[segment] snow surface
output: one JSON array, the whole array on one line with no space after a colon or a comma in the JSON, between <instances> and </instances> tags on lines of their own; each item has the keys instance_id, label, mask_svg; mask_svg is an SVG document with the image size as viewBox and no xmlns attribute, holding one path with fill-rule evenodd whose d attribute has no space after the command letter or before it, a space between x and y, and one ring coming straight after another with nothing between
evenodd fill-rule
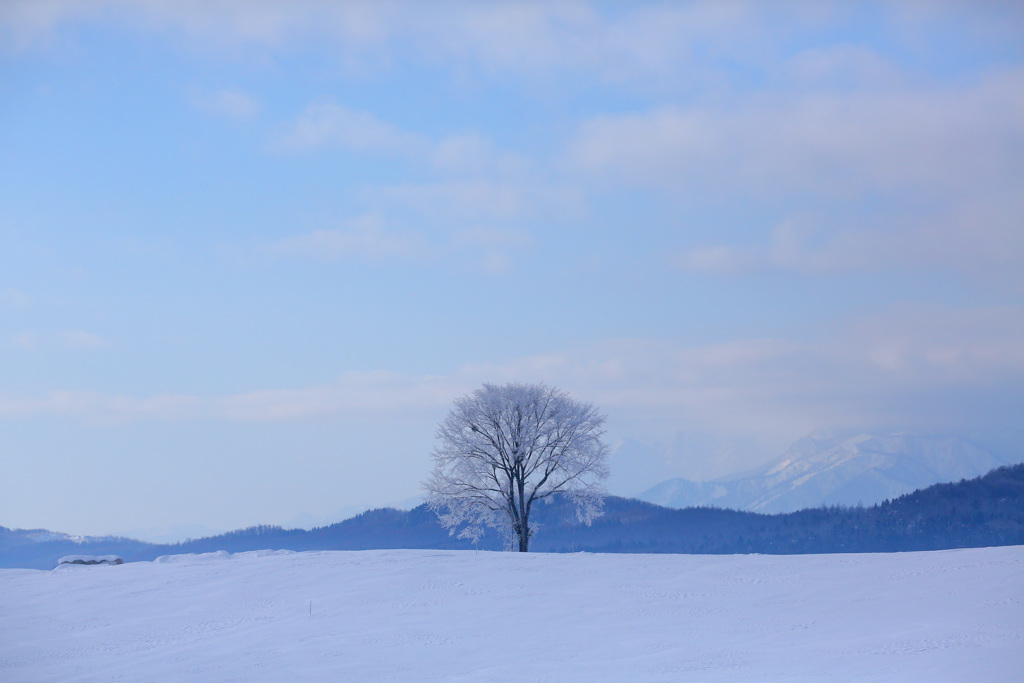
<instances>
[{"instance_id":1,"label":"snow surface","mask_svg":"<svg viewBox=\"0 0 1024 683\"><path fill-rule=\"evenodd\" d=\"M152 562L42 570L0 569L0 680L207 681L445 680L716 681L1019 681L1024 667L1024 546L917 553L798 556L718 556L595 554L535 554L414 550L292 553L288 551L167 556Z\"/></svg>"}]
</instances>

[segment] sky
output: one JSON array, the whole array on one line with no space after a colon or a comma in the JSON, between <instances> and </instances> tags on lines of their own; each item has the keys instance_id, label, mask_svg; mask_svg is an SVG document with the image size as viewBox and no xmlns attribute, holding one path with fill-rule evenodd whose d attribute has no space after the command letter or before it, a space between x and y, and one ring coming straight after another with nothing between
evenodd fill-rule
<instances>
[{"instance_id":1,"label":"sky","mask_svg":"<svg viewBox=\"0 0 1024 683\"><path fill-rule=\"evenodd\" d=\"M435 428L454 400L486 382L546 382L601 408L614 446L609 491L628 495L659 482L630 475L641 471L703 479L757 467L811 431L961 434L1020 453L1024 386L1024 10L1010 2L363 3L166 0L11 0L0 5L0 525L96 535L197 524L215 530L340 519L344 511L409 499L428 475Z\"/></svg>"}]
</instances>

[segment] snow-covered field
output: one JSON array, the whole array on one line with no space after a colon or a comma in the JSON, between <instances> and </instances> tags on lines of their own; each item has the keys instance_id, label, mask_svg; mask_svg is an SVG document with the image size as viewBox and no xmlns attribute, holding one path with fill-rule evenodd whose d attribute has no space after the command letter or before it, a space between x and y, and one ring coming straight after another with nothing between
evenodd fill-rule
<instances>
[{"instance_id":1,"label":"snow-covered field","mask_svg":"<svg viewBox=\"0 0 1024 683\"><path fill-rule=\"evenodd\" d=\"M921 553L800 556L575 555L414 551L213 554L166 557L151 563L35 570L0 570L0 681L333 681L410 680L799 681L1020 681L1024 670L1024 546Z\"/></svg>"}]
</instances>

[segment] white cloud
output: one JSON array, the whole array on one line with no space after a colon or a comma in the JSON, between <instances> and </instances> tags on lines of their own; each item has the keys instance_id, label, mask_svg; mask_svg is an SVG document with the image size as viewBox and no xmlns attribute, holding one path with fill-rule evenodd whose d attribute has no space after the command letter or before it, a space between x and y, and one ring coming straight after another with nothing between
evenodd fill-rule
<instances>
[{"instance_id":1,"label":"white cloud","mask_svg":"<svg viewBox=\"0 0 1024 683\"><path fill-rule=\"evenodd\" d=\"M864 88L876 90L882 87L894 88L900 86L906 78L905 74L875 50L862 45L840 44L824 47L816 47L805 49L782 61L777 67L781 80L799 88Z\"/></svg>"},{"instance_id":2,"label":"white cloud","mask_svg":"<svg viewBox=\"0 0 1024 683\"><path fill-rule=\"evenodd\" d=\"M581 215L585 210L584 194L578 189L539 182L537 175L524 172L533 165L526 156L497 149L488 139L473 133L450 135L436 142L425 136L402 130L367 113L328 103L311 105L287 134L274 144L275 149L301 150L321 146L339 146L353 151L397 153L443 175L468 174L467 178L362 188L360 195L374 210L347 226L287 238L269 246L269 252L332 259L359 257L373 260L398 259L456 259L474 268L495 273L510 270L514 254L534 244L529 234L514 224L540 217L549 220ZM415 224L418 228L402 232L389 228L388 224Z\"/></svg>"},{"instance_id":3,"label":"white cloud","mask_svg":"<svg viewBox=\"0 0 1024 683\"><path fill-rule=\"evenodd\" d=\"M605 186L636 185L659 189L688 204L720 208L753 200L770 212L794 205L808 208L804 213L784 216L769 237L769 243L708 244L690 249L677 259L684 268L723 272L770 268L815 272L905 267L936 267L983 274L1018 272L1024 262L1024 233L1019 226L1024 204L1020 190L1024 183L1024 71L997 73L974 85L942 90L824 93L777 96L752 95L735 98L729 106L662 107L645 113L597 117L584 124L570 149L571 167Z\"/></svg>"},{"instance_id":4,"label":"white cloud","mask_svg":"<svg viewBox=\"0 0 1024 683\"><path fill-rule=\"evenodd\" d=\"M814 275L871 271L929 269L964 273L1011 287L1024 287L1024 235L1018 216L1024 215L1024 196L1001 192L947 204L941 203L929 208L914 207L915 211L897 207L873 216L797 215L786 217L772 229L766 244L719 244L683 250L669 260L683 270L725 275L746 274L779 270Z\"/></svg>"},{"instance_id":5,"label":"white cloud","mask_svg":"<svg viewBox=\"0 0 1024 683\"><path fill-rule=\"evenodd\" d=\"M1014 3L907 3L879 7L840 2L788 3L781 7L760 2L703 0L679 3L642 2L608 7L582 0L555 2L423 3L410 1L248 0L8 0L0 4L0 33L15 49L55 45L60 27L78 22L102 22L109 26L183 39L184 46L226 51L233 57L255 50L276 53L314 49L334 55L340 64L354 72L383 71L404 59L486 77L511 74L543 80L566 76L616 84L633 90L678 91L719 90L721 85L757 72L770 78L843 85L891 77L887 66L858 44L822 50L820 37L865 26L875 28L912 57L986 43L1013 48L1019 40L1024 15Z\"/></svg>"},{"instance_id":6,"label":"white cloud","mask_svg":"<svg viewBox=\"0 0 1024 683\"><path fill-rule=\"evenodd\" d=\"M438 143L434 153L434 163L439 169L474 172L481 172L486 170L488 160L496 154L489 141L477 134L461 134L447 137Z\"/></svg>"},{"instance_id":7,"label":"white cloud","mask_svg":"<svg viewBox=\"0 0 1024 683\"><path fill-rule=\"evenodd\" d=\"M362 188L360 195L373 209L354 225L286 238L268 247L270 252L326 259L362 258L378 261L393 258L431 260L447 263L454 259L471 268L496 274L512 269L515 255L534 245L531 235L515 225L526 220L558 220L586 213L583 190L540 181L537 173L525 173L533 164L526 156L496 149L485 137L470 133L447 136L437 142L378 120L366 112L355 112L335 104L311 105L289 133L273 145L277 149L301 150L321 146L339 146L353 151L397 153L443 175L469 175L463 178ZM417 229L401 232L387 228L386 224L415 224Z\"/></svg>"},{"instance_id":8,"label":"white cloud","mask_svg":"<svg viewBox=\"0 0 1024 683\"><path fill-rule=\"evenodd\" d=\"M141 398L80 392L52 392L42 397L0 397L0 416L11 419L47 413L100 422L143 419L318 420L437 418L454 398L487 381L546 381L601 406L621 429L632 424L656 425L665 434L681 431L740 435L785 441L818 429L982 429L1016 424L1024 391L1024 311L1019 306L961 310L924 307L903 307L822 330L817 340L749 339L691 347L649 340L609 341L577 349L486 364L467 365L447 375L417 376L387 372L347 373L331 384L303 389L271 389L217 397L170 395Z\"/></svg>"},{"instance_id":9,"label":"white cloud","mask_svg":"<svg viewBox=\"0 0 1024 683\"><path fill-rule=\"evenodd\" d=\"M674 6L639 6L614 18L600 15L588 2L521 2L421 4L416 2L296 0L285 4L268 0L147 0L8 0L0 10L0 26L17 39L18 47L47 43L58 26L80 20L101 20L139 30L180 32L194 42L235 49L248 46L282 50L316 41L329 45L345 64L357 69L367 63L387 63L393 55L412 49L417 59L479 65L480 69L547 76L553 68L598 74L603 79L629 82L655 74L662 77L686 62L694 43L723 43L738 48L756 36L748 29L758 17L757 4L698 2Z\"/></svg>"},{"instance_id":10,"label":"white cloud","mask_svg":"<svg viewBox=\"0 0 1024 683\"><path fill-rule=\"evenodd\" d=\"M8 287L0 291L0 305L22 308L26 306L30 303L30 299L28 295L14 288Z\"/></svg>"},{"instance_id":11,"label":"white cloud","mask_svg":"<svg viewBox=\"0 0 1024 683\"><path fill-rule=\"evenodd\" d=\"M571 187L548 186L530 182L507 182L477 178L464 180L386 186L364 190L364 197L378 204L408 208L431 224L471 221L498 223L541 217L548 219L554 218L577 217L585 211L585 200L581 191Z\"/></svg>"},{"instance_id":12,"label":"white cloud","mask_svg":"<svg viewBox=\"0 0 1024 683\"><path fill-rule=\"evenodd\" d=\"M1024 173L1020 150L1024 136L1024 72L1006 72L975 87L937 91L814 93L780 96L748 95L727 106L663 107L644 113L596 117L584 123L570 151L571 162L581 171L621 181L673 188L693 196L712 191L717 197L731 197L741 193L765 198L809 192L824 193L839 198L857 197L866 192L898 189L958 193L994 182L1006 187Z\"/></svg>"},{"instance_id":13,"label":"white cloud","mask_svg":"<svg viewBox=\"0 0 1024 683\"><path fill-rule=\"evenodd\" d=\"M885 242L894 238L893 232L882 235L866 230L860 232L836 230L825 235L822 244L822 229L818 222L806 216L794 216L781 221L771 232L768 245L762 248L740 248L728 245L703 247L682 252L673 259L675 265L685 270L724 275L748 274L772 270L788 270L806 274L820 274L860 270L869 270L907 264L899 262L904 253L887 250ZM897 264L891 261L892 256L897 257Z\"/></svg>"},{"instance_id":14,"label":"white cloud","mask_svg":"<svg viewBox=\"0 0 1024 683\"><path fill-rule=\"evenodd\" d=\"M346 373L331 385L298 389L261 390L216 397L185 395L159 395L141 398L82 391L52 391L39 398L17 398L0 395L0 417L17 418L45 415L57 415L75 418L92 423L105 423L144 420L180 420L201 419L255 421L338 419L400 419L418 417L424 413L444 407L465 388L449 378L411 377L387 372Z\"/></svg>"},{"instance_id":15,"label":"white cloud","mask_svg":"<svg viewBox=\"0 0 1024 683\"><path fill-rule=\"evenodd\" d=\"M205 95L195 95L192 99L196 106L201 110L214 115L232 119L248 119L254 117L260 109L260 104L251 96L239 88L229 88Z\"/></svg>"},{"instance_id":16,"label":"white cloud","mask_svg":"<svg viewBox=\"0 0 1024 683\"><path fill-rule=\"evenodd\" d=\"M409 155L426 152L427 139L380 120L370 113L351 109L335 103L310 103L286 133L271 146L275 149L285 151L298 151L333 146L356 152L386 152Z\"/></svg>"},{"instance_id":17,"label":"white cloud","mask_svg":"<svg viewBox=\"0 0 1024 683\"><path fill-rule=\"evenodd\" d=\"M482 271L493 273L501 273L512 269L513 255L530 248L535 244L531 235L523 231L512 229L490 228L477 226L458 231L452 236L451 249L461 262L475 263Z\"/></svg>"},{"instance_id":18,"label":"white cloud","mask_svg":"<svg viewBox=\"0 0 1024 683\"><path fill-rule=\"evenodd\" d=\"M25 49L30 46L49 43L55 26L63 22L70 22L93 13L102 7L100 3L85 3L80 0L11 0L0 5L0 36L8 37L10 46L19 49Z\"/></svg>"},{"instance_id":19,"label":"white cloud","mask_svg":"<svg viewBox=\"0 0 1024 683\"><path fill-rule=\"evenodd\" d=\"M390 228L385 220L375 213L369 213L347 221L345 227L336 229L323 229L282 239L262 247L262 252L276 257L339 261L354 259L376 263L413 262L434 262L448 267L453 262L488 272L497 273L507 271L512 265L514 256L532 247L535 242L530 234L513 228L498 228L479 225L450 231L447 235L432 240L422 231L401 231Z\"/></svg>"},{"instance_id":20,"label":"white cloud","mask_svg":"<svg viewBox=\"0 0 1024 683\"><path fill-rule=\"evenodd\" d=\"M102 22L115 27L182 38L186 48L225 51L233 57L253 51L277 53L314 49L333 56L346 68L356 73L381 72L406 59L430 66L453 67L462 75L485 78L509 74L543 81L564 76L594 80L636 90L687 90L712 87L735 75L735 69L773 72L780 55L788 55L790 44L815 44L806 34L832 29L857 12L846 3L792 3L780 8L749 1L720 2L712 0L677 3L643 2L609 8L582 0L554 2L426 3L382 0L335 2L328 0L216 0L8 0L0 5L0 31L9 35L17 48L53 44L60 27L80 21ZM964 12L954 5L939 13L938 28L958 27L983 15L999 14L983 7ZM891 8L879 22L890 25L901 11ZM997 39L1006 42L1015 39L1004 31Z\"/></svg>"},{"instance_id":21,"label":"white cloud","mask_svg":"<svg viewBox=\"0 0 1024 683\"><path fill-rule=\"evenodd\" d=\"M28 332L24 332L10 337L8 341L9 345L24 351L34 351L37 347L38 341L35 334Z\"/></svg>"},{"instance_id":22,"label":"white cloud","mask_svg":"<svg viewBox=\"0 0 1024 683\"><path fill-rule=\"evenodd\" d=\"M482 218L501 221L521 217L529 209L523 188L513 185L496 183L486 180L469 180L463 181L427 184L412 184L391 186L367 191L368 196L378 198L386 203L397 202L412 209L418 213L446 219L454 218L476 220Z\"/></svg>"},{"instance_id":23,"label":"white cloud","mask_svg":"<svg viewBox=\"0 0 1024 683\"><path fill-rule=\"evenodd\" d=\"M536 166L528 156L512 151L499 149L486 137L474 132L455 133L436 140L424 135L404 129L380 119L370 112L354 110L338 103L326 101L309 104L294 123L269 146L274 151L300 152L323 148L341 148L352 152L372 154L388 153L416 161L425 167L446 176L497 176L505 178L526 178L536 173ZM459 184L450 184L450 191L458 191Z\"/></svg>"},{"instance_id":24,"label":"white cloud","mask_svg":"<svg viewBox=\"0 0 1024 683\"><path fill-rule=\"evenodd\" d=\"M57 333L40 333L29 331L23 332L8 338L2 345L11 347L26 351L49 350L92 350L104 348L110 346L110 340L98 335L80 330L65 330Z\"/></svg>"},{"instance_id":25,"label":"white cloud","mask_svg":"<svg viewBox=\"0 0 1024 683\"><path fill-rule=\"evenodd\" d=\"M108 346L109 342L104 338L95 334L79 330L69 330L61 332L59 336L61 345L66 348L74 350L85 349L96 349Z\"/></svg>"},{"instance_id":26,"label":"white cloud","mask_svg":"<svg viewBox=\"0 0 1024 683\"><path fill-rule=\"evenodd\" d=\"M349 220L343 228L317 230L310 233L288 237L264 247L266 252L278 256L290 256L332 261L336 260L357 259L370 261L401 260L418 260L429 257L436 251L423 234L411 231L402 232L389 229L383 219L375 213L368 213Z\"/></svg>"},{"instance_id":27,"label":"white cloud","mask_svg":"<svg viewBox=\"0 0 1024 683\"><path fill-rule=\"evenodd\" d=\"M671 259L680 269L717 274L735 274L746 273L756 269L760 265L755 257L745 254L733 247L725 245L709 246L686 251Z\"/></svg>"},{"instance_id":28,"label":"white cloud","mask_svg":"<svg viewBox=\"0 0 1024 683\"><path fill-rule=\"evenodd\" d=\"M490 229L478 227L458 231L453 238L453 245L457 247L481 247L499 249L518 249L527 248L533 245L533 239L529 234L521 231L509 229Z\"/></svg>"},{"instance_id":29,"label":"white cloud","mask_svg":"<svg viewBox=\"0 0 1024 683\"><path fill-rule=\"evenodd\" d=\"M498 149L491 140L477 133L468 132L450 135L441 139L434 145L432 153L432 162L436 170L449 173L473 175L488 173L495 173L503 177L514 176L522 177L530 173L534 166L532 160L525 155L511 151Z\"/></svg>"},{"instance_id":30,"label":"white cloud","mask_svg":"<svg viewBox=\"0 0 1024 683\"><path fill-rule=\"evenodd\" d=\"M172 30L217 46L256 45L278 47L314 36L328 36L361 46L378 42L383 36L381 31L390 11L385 2L377 9L370 3L336 3L319 0L297 0L285 4L268 0L8 0L0 5L0 26L15 38L19 48L48 43L58 26L83 20L96 21L155 32Z\"/></svg>"}]
</instances>

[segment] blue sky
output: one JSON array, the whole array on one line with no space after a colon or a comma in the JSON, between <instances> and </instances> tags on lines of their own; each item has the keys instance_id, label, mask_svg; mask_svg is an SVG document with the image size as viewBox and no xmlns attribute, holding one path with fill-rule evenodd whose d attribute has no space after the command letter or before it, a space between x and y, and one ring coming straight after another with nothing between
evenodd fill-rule
<instances>
[{"instance_id":1,"label":"blue sky","mask_svg":"<svg viewBox=\"0 0 1024 683\"><path fill-rule=\"evenodd\" d=\"M812 430L902 430L966 434L1018 447L1024 396L1024 14L1011 3L502 3L152 2L47 0L4 3L0 17L0 524L98 534L193 522L219 529L331 516L352 506L382 504L415 495L428 470L434 428L453 399L486 381L547 381L606 411L610 439L646 444L613 463L612 492L636 494L629 470L683 442L668 474L702 478L756 466Z\"/></svg>"}]
</instances>

